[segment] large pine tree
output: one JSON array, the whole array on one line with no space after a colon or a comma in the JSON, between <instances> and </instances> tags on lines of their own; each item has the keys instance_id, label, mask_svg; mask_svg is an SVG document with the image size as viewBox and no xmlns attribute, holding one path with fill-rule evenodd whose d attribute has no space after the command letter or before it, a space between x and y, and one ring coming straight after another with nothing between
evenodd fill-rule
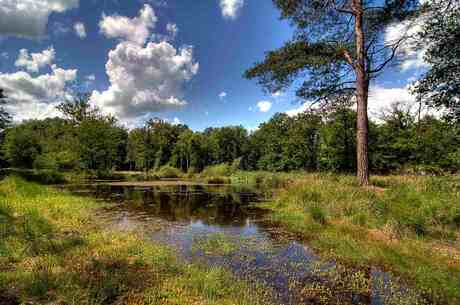
<instances>
[{"instance_id":1,"label":"large pine tree","mask_svg":"<svg viewBox=\"0 0 460 305\"><path fill-rule=\"evenodd\" d=\"M388 26L397 22L408 23L415 20L420 9L419 0L272 0L281 13L281 18L289 20L296 29L293 39L277 50L268 52L263 62L258 63L244 74L248 78L256 78L268 91L273 92L285 89L293 84L300 84L297 89L297 94L301 99L315 102L330 103L344 96L350 96L355 99L357 106L357 174L360 185L369 185L368 146L368 103L369 87L371 80L379 75L395 58L401 45L407 37L403 35L394 41L385 40L385 31Z\"/></svg>"}]
</instances>

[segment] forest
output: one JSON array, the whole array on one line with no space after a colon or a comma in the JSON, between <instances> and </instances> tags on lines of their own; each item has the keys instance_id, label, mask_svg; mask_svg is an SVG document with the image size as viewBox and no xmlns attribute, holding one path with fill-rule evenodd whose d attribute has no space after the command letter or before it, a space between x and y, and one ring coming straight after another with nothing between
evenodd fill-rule
<instances>
[{"instance_id":1,"label":"forest","mask_svg":"<svg viewBox=\"0 0 460 305\"><path fill-rule=\"evenodd\" d=\"M51 118L43 120L31 120L6 128L3 135L2 156L4 166L29 169L64 171L86 171L105 176L114 171L156 171L165 166L175 167L185 173L198 173L207 167L224 163L237 170L256 170L277 172L286 171L295 171L351 173L356 170L356 112L345 106L322 111L313 111L290 117L282 113L275 114L269 121L260 125L258 129L250 132L241 126L216 127L208 128L201 132L193 131L185 125L172 123L159 119L151 119L142 127L129 130L121 126L114 117L104 115L97 109L89 106L85 99L80 98L59 105L64 118ZM454 173L460 169L460 143L458 124L445 118L429 115L419 116L412 105L395 102L392 107L382 112L380 118L370 123L370 167L372 172L378 174L398 173L433 174Z\"/></svg>"}]
</instances>

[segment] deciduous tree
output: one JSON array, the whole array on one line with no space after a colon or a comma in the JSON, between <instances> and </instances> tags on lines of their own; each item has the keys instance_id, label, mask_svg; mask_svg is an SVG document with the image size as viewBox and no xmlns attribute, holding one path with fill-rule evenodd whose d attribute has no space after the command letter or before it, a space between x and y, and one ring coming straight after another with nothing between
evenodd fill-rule
<instances>
[{"instance_id":1,"label":"deciduous tree","mask_svg":"<svg viewBox=\"0 0 460 305\"><path fill-rule=\"evenodd\" d=\"M455 121L460 121L460 5L457 1L439 0L434 0L429 2L429 10L425 19L426 20L420 33L420 48L424 49L428 46L424 58L430 67L420 80L415 83L414 92L417 95L418 99L435 108L448 111L448 116Z\"/></svg>"}]
</instances>

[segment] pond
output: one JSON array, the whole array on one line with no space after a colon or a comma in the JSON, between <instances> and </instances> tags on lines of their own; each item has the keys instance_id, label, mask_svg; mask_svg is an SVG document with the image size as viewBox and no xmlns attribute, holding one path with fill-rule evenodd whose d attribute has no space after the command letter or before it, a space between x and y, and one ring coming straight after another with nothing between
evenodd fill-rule
<instances>
[{"instance_id":1,"label":"pond","mask_svg":"<svg viewBox=\"0 0 460 305\"><path fill-rule=\"evenodd\" d=\"M266 199L262 192L250 188L230 186L195 185L190 183L168 182L164 183L104 183L67 186L71 191L92 196L109 203L97 213L117 230L132 230L142 232L151 240L163 243L173 248L182 260L224 267L230 270L237 276L252 283L264 285L270 293L274 302L280 304L369 304L373 305L396 304L413 304L421 301L416 293L401 286L387 274L373 268L364 271L350 268L346 268L334 262L322 260L305 244L269 221L269 212L259 207L260 203Z\"/></svg>"}]
</instances>

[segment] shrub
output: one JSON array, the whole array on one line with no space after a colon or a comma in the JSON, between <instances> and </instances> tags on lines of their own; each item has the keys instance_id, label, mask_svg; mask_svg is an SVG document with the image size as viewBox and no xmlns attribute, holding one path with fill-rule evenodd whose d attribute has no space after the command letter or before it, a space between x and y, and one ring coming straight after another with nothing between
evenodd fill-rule
<instances>
[{"instance_id":1,"label":"shrub","mask_svg":"<svg viewBox=\"0 0 460 305\"><path fill-rule=\"evenodd\" d=\"M203 170L202 175L202 176L209 177L215 177L230 176L232 173L232 169L228 164L222 163L224 164L220 164L212 166L207 167Z\"/></svg>"},{"instance_id":2,"label":"shrub","mask_svg":"<svg viewBox=\"0 0 460 305\"><path fill-rule=\"evenodd\" d=\"M239 170L240 170L242 166L241 167L242 163L242 158L238 158L236 159L232 162L231 169L232 173L234 173Z\"/></svg>"},{"instance_id":3,"label":"shrub","mask_svg":"<svg viewBox=\"0 0 460 305\"><path fill-rule=\"evenodd\" d=\"M182 174L182 173L179 169L169 166L163 166L156 172L154 173L161 178L179 178Z\"/></svg>"},{"instance_id":4,"label":"shrub","mask_svg":"<svg viewBox=\"0 0 460 305\"><path fill-rule=\"evenodd\" d=\"M61 170L70 170L75 169L79 167L79 157L78 153L67 150L66 151L62 151L57 153L55 156L58 168Z\"/></svg>"},{"instance_id":5,"label":"shrub","mask_svg":"<svg viewBox=\"0 0 460 305\"><path fill-rule=\"evenodd\" d=\"M56 170L58 169L58 165L56 159L50 154L44 154L37 156L37 157L33 163L33 167L36 169L40 170L44 169L49 170Z\"/></svg>"}]
</instances>

